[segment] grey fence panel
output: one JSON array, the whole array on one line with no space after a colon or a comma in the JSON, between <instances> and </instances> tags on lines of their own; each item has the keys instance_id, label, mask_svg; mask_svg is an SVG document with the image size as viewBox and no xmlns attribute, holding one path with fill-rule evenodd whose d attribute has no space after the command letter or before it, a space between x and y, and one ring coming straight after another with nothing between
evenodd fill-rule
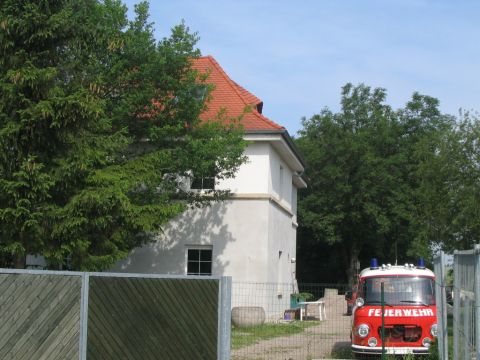
<instances>
[{"instance_id":1,"label":"grey fence panel","mask_svg":"<svg viewBox=\"0 0 480 360\"><path fill-rule=\"evenodd\" d=\"M80 307L81 276L59 276L36 273L11 273L1 272L0 279L0 359L74 359L79 357Z\"/></svg>"},{"instance_id":2,"label":"grey fence panel","mask_svg":"<svg viewBox=\"0 0 480 360\"><path fill-rule=\"evenodd\" d=\"M4 269L0 269L0 359L36 360L95 359L201 359L212 359L227 360L230 356L230 325L231 277L193 277L146 274L92 273Z\"/></svg>"},{"instance_id":3,"label":"grey fence panel","mask_svg":"<svg viewBox=\"0 0 480 360\"><path fill-rule=\"evenodd\" d=\"M219 322L219 279L165 278L146 278L123 276L91 275L89 283L87 347L88 359L142 359L217 359L217 345Z\"/></svg>"},{"instance_id":4,"label":"grey fence panel","mask_svg":"<svg viewBox=\"0 0 480 360\"><path fill-rule=\"evenodd\" d=\"M475 250L463 251L454 251L454 313L453 317L454 325L454 350L453 359L466 359L479 358L477 352L479 345L475 336L475 332L479 318L478 301L480 294L475 293L478 289L479 274L477 272L478 253L480 249L477 245Z\"/></svg>"}]
</instances>

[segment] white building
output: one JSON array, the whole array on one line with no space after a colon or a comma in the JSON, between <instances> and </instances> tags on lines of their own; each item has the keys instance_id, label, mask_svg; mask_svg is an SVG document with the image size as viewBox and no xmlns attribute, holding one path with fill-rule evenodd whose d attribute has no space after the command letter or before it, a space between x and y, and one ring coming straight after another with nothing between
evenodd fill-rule
<instances>
[{"instance_id":1,"label":"white building","mask_svg":"<svg viewBox=\"0 0 480 360\"><path fill-rule=\"evenodd\" d=\"M239 283L259 283L266 284L263 290L284 308L289 308L290 295L296 288L295 268L297 219L296 215L297 190L307 186L301 176L304 169L304 164L286 129L262 115L262 101L232 81L215 60L209 56L195 60L194 66L198 71L210 73L207 82L215 85L207 111L202 115L204 119L213 118L221 108L227 109L228 116L239 116L248 105L253 110L244 115L241 121L249 144L245 151L248 161L241 166L235 178L222 181L214 186L219 189L229 189L232 193L232 199L205 208L188 210L171 222L156 242L134 250L127 259L117 264L113 271L148 273L231 276L235 287ZM234 306L243 303L233 294ZM249 295L244 293L243 298L248 299Z\"/></svg>"}]
</instances>

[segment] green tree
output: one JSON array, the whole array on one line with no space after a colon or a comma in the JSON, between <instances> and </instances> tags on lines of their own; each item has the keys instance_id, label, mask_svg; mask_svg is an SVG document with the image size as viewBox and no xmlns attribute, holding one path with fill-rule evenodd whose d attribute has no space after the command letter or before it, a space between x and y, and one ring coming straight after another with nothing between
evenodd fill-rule
<instances>
[{"instance_id":1,"label":"green tree","mask_svg":"<svg viewBox=\"0 0 480 360\"><path fill-rule=\"evenodd\" d=\"M309 187L299 195L299 258L303 254L317 264L325 261L338 272L345 268L345 276L339 275L338 282L353 281L357 263L361 261L364 267L370 257L377 257L387 262L405 259L416 230L413 219L417 214L417 202L415 197L418 186L418 162L414 156L417 145L424 137L429 137L451 119L438 113L438 102L432 98L416 94L403 110L395 111L385 104L386 92L382 89L372 89L364 85L354 86L347 84L342 90L342 110L336 114L327 109L305 121L297 143L306 158ZM340 256L319 257L332 251Z\"/></svg>"},{"instance_id":2,"label":"green tree","mask_svg":"<svg viewBox=\"0 0 480 360\"><path fill-rule=\"evenodd\" d=\"M183 211L188 204L199 205L224 198L228 193L212 190L204 197L183 188L183 180L199 174L214 173L218 179L232 176L244 159L242 155L244 144L241 130L234 119L215 119L200 123L199 118L208 97L208 87L203 85L205 78L191 69L191 60L200 55L195 46L197 38L184 24L174 27L170 36L156 43L148 17L148 7L145 2L135 6L136 18L128 22L125 6L115 0L63 0L21 1L5 0L0 5L0 251L4 262L12 261L12 266L23 267L26 254L37 253L44 255L52 268L59 267L69 257L73 269L98 270L107 268L134 248L150 240L168 220Z\"/></svg>"},{"instance_id":3,"label":"green tree","mask_svg":"<svg viewBox=\"0 0 480 360\"><path fill-rule=\"evenodd\" d=\"M418 187L417 196L419 204L418 209L417 225L419 230L412 248L411 252L421 252L427 244L431 244L436 248L440 248L448 252L455 250L471 249L480 237L480 172L480 150L479 146L480 134L480 120L466 112L453 126L420 143L415 154L419 164L416 176L421 180Z\"/></svg>"}]
</instances>

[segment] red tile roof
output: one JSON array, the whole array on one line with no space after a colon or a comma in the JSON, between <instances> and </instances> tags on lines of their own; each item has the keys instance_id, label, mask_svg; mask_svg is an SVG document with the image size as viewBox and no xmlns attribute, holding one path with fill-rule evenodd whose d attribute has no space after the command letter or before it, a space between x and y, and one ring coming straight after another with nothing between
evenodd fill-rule
<instances>
[{"instance_id":1,"label":"red tile roof","mask_svg":"<svg viewBox=\"0 0 480 360\"><path fill-rule=\"evenodd\" d=\"M229 78L229 77L212 56L206 56L193 60L192 68L202 73L210 73L205 83L214 85L214 89L211 93L211 98L207 104L207 110L201 114L201 120L213 119L221 109L225 109L228 117L236 117L242 114L247 106L252 109L244 114L241 121L245 131L255 131L274 130L285 131L284 127L272 121L260 113L263 105L262 101Z\"/></svg>"}]
</instances>

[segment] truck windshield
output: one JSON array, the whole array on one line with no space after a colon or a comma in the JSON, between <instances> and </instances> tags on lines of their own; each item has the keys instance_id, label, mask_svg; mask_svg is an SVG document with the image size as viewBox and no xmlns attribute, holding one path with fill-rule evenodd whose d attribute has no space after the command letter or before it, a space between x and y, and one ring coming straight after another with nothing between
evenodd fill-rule
<instances>
[{"instance_id":1,"label":"truck windshield","mask_svg":"<svg viewBox=\"0 0 480 360\"><path fill-rule=\"evenodd\" d=\"M434 283L433 279L424 277L374 277L364 279L361 288L361 296L367 305L377 305L381 304L381 283L384 282L384 301L386 306L403 305L410 305L429 306L435 304L434 287Z\"/></svg>"}]
</instances>

